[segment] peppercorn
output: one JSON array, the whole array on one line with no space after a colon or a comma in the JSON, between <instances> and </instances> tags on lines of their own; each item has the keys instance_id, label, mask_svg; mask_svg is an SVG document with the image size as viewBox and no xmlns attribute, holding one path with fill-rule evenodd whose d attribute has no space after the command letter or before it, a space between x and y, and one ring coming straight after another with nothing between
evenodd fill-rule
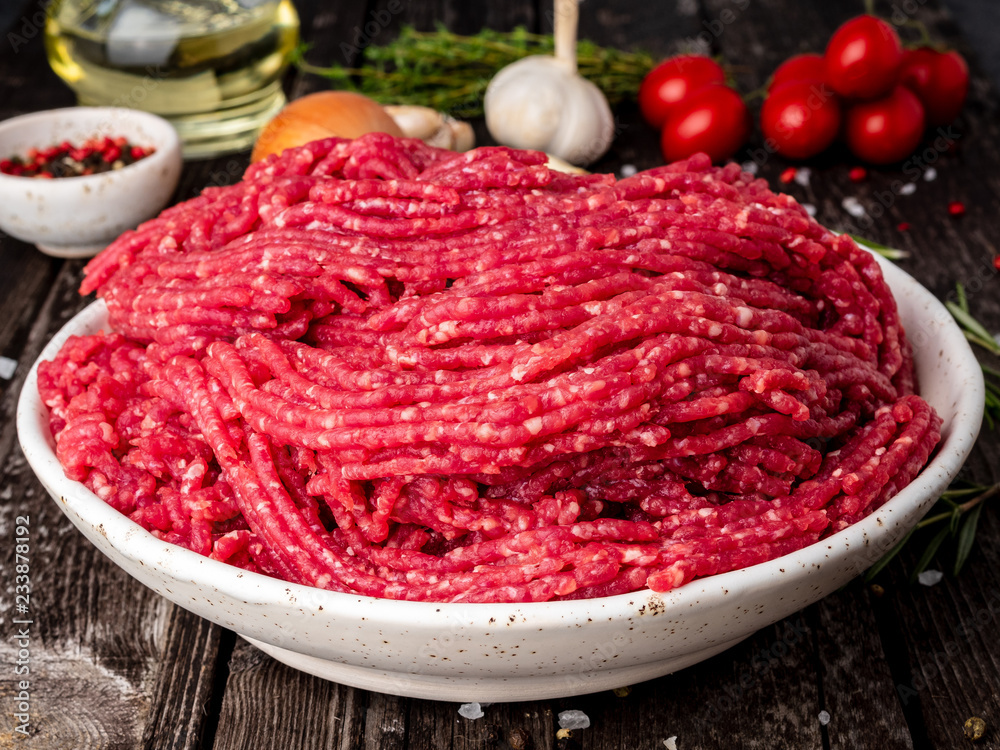
<instances>
[{"instance_id":1,"label":"peppercorn","mask_svg":"<svg viewBox=\"0 0 1000 750\"><path fill-rule=\"evenodd\" d=\"M531 735L528 731L522 728L515 728L508 733L507 742L511 750L534 750L535 744Z\"/></svg>"},{"instance_id":2,"label":"peppercorn","mask_svg":"<svg viewBox=\"0 0 1000 750\"><path fill-rule=\"evenodd\" d=\"M120 169L152 154L155 149L151 147L147 148L129 143L126 138L121 136L114 138L106 137L89 139L78 146L66 141L43 149L29 148L24 157L16 156L0 161L0 173L16 176L43 178L61 178L101 173Z\"/></svg>"},{"instance_id":3,"label":"peppercorn","mask_svg":"<svg viewBox=\"0 0 1000 750\"><path fill-rule=\"evenodd\" d=\"M974 716L966 720L964 724L964 734L966 738L972 741L977 741L984 736L986 729L986 722L981 718Z\"/></svg>"}]
</instances>

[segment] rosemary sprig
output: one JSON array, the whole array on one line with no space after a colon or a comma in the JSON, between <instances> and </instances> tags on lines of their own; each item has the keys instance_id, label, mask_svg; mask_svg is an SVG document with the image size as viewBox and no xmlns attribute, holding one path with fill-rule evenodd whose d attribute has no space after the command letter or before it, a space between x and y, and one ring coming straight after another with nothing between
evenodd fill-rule
<instances>
[{"instance_id":1,"label":"rosemary sprig","mask_svg":"<svg viewBox=\"0 0 1000 750\"><path fill-rule=\"evenodd\" d=\"M969 310L967 299L963 285L959 283L956 287L956 295L957 301L947 301L946 306L962 328L965 335L969 341L978 345L993 354L1000 356L1000 344L979 321L972 316Z\"/></svg>"},{"instance_id":2,"label":"rosemary sprig","mask_svg":"<svg viewBox=\"0 0 1000 750\"><path fill-rule=\"evenodd\" d=\"M396 39L383 46L367 46L363 52L363 63L356 67L318 66L305 61L306 46L295 51L294 62L302 71L326 77L336 87L359 92L383 103L424 105L463 118L481 117L483 97L488 83L499 69L527 55L550 55L554 53L553 36L528 33L522 26L506 33L485 29L472 36L457 35L439 26L435 31L423 32L405 25ZM580 40L577 51L579 73L597 85L612 104L635 97L642 79L655 63L654 57L642 52L627 52Z\"/></svg>"},{"instance_id":3,"label":"rosemary sprig","mask_svg":"<svg viewBox=\"0 0 1000 750\"><path fill-rule=\"evenodd\" d=\"M958 575L972 549L980 515L986 501L1000 494L1000 482L991 486L974 485L966 487L949 487L926 515L899 543L868 570L864 579L869 582L898 554L916 532L935 526L940 526L924 550L911 573L911 580L915 580L929 565L948 538L956 541L955 559L952 569L953 575ZM964 287L960 283L956 285L955 301L949 300L944 303L968 340L995 355L1000 356L1000 344L971 313ZM1000 420L1000 371L980 363L986 385L984 418L992 430Z\"/></svg>"},{"instance_id":4,"label":"rosemary sprig","mask_svg":"<svg viewBox=\"0 0 1000 750\"><path fill-rule=\"evenodd\" d=\"M996 356L1000 356L1000 342L970 313L966 294L963 285L959 283L956 287L956 301L945 301L946 307L958 323L966 339ZM1000 371L984 364L979 363L984 375L985 391L985 403L984 418L989 429L993 430L1000 421Z\"/></svg>"},{"instance_id":5,"label":"rosemary sprig","mask_svg":"<svg viewBox=\"0 0 1000 750\"><path fill-rule=\"evenodd\" d=\"M889 564L906 545L914 534L930 527L940 526L928 544L911 573L911 581L915 581L931 562L945 541L951 538L957 541L952 573L957 576L966 562L974 543L979 518L986 501L1000 493L1000 483L989 487L978 485L959 488L949 488L921 521L895 546L866 572L865 581L870 581ZM963 502L956 501L969 495L975 496Z\"/></svg>"},{"instance_id":6,"label":"rosemary sprig","mask_svg":"<svg viewBox=\"0 0 1000 750\"><path fill-rule=\"evenodd\" d=\"M865 247L890 260L896 261L908 258L910 254L906 251L886 246L872 240L848 233L848 236L852 238L858 245Z\"/></svg>"}]
</instances>

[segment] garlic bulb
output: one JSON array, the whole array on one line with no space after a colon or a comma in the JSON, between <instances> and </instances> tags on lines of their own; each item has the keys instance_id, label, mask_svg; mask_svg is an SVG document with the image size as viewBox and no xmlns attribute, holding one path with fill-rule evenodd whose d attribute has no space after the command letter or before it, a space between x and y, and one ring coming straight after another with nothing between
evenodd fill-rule
<instances>
[{"instance_id":1,"label":"garlic bulb","mask_svg":"<svg viewBox=\"0 0 1000 750\"><path fill-rule=\"evenodd\" d=\"M458 151L467 151L475 146L475 136L471 125L428 107L413 105L388 105L383 108L393 119L406 137L420 139L432 146Z\"/></svg>"},{"instance_id":2,"label":"garlic bulb","mask_svg":"<svg viewBox=\"0 0 1000 750\"><path fill-rule=\"evenodd\" d=\"M555 27L556 56L532 56L524 58L500 70L491 81L485 94L484 105L487 129L498 142L512 147L541 150L577 165L588 165L606 152L614 137L614 120L606 98L595 85L578 74L576 62L576 31L578 15L578 0L556 0Z\"/></svg>"}]
</instances>

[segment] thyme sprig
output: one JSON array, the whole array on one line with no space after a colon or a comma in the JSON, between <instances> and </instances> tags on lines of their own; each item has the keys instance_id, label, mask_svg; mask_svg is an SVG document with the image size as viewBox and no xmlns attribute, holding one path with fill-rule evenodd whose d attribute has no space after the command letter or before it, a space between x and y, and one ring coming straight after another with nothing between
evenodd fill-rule
<instances>
[{"instance_id":1,"label":"thyme sprig","mask_svg":"<svg viewBox=\"0 0 1000 750\"><path fill-rule=\"evenodd\" d=\"M305 60L307 46L299 46L292 59L302 71L328 78L335 87L362 93L382 103L423 105L463 118L483 116L482 102L488 83L500 68L528 55L550 55L554 53L553 36L532 34L521 26L508 33L485 29L473 35L458 35L440 26L434 31L418 31L411 26L403 26L398 37L386 45L371 45L363 49L363 62L354 67L313 65ZM582 40L577 43L578 73L598 85L613 106L624 99L635 97L642 79L656 61L648 53L623 51Z\"/></svg>"}]
</instances>

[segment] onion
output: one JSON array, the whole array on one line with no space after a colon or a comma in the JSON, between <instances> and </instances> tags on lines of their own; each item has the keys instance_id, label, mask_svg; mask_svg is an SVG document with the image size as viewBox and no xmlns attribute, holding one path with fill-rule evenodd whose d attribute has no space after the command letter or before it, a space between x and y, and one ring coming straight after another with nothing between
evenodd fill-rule
<instances>
[{"instance_id":1,"label":"onion","mask_svg":"<svg viewBox=\"0 0 1000 750\"><path fill-rule=\"evenodd\" d=\"M403 133L390 115L376 102L362 95L344 91L325 91L311 94L290 102L263 128L253 148L251 161L256 162L272 154L322 138L331 137L355 138L370 132L384 132L397 137L403 137Z\"/></svg>"}]
</instances>

